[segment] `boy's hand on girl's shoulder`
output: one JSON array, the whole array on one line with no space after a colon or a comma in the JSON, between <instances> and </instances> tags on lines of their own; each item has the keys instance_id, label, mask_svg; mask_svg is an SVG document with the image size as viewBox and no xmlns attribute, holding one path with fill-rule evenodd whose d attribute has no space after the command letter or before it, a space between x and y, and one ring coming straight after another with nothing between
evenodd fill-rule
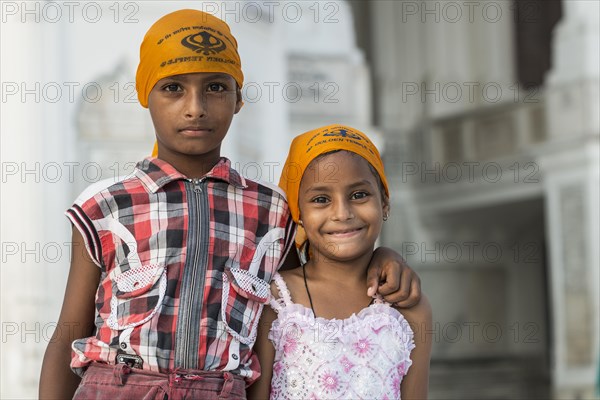
<instances>
[{"instance_id":1,"label":"boy's hand on girl's shoulder","mask_svg":"<svg viewBox=\"0 0 600 400\"><path fill-rule=\"evenodd\" d=\"M391 249L384 247L380 247L375 250L367 273L368 295L371 296L376 292L383 296L384 300L401 308L409 308L418 304L421 298L421 285L419 276L411 269L401 255Z\"/></svg>"}]
</instances>

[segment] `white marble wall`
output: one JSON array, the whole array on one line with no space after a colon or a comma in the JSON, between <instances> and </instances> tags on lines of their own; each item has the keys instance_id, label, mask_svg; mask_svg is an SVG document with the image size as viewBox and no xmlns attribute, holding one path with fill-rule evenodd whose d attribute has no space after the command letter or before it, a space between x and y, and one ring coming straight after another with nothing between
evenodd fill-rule
<instances>
[{"instance_id":1,"label":"white marble wall","mask_svg":"<svg viewBox=\"0 0 600 400\"><path fill-rule=\"evenodd\" d=\"M504 165L504 178L519 169L520 178L487 186L484 178L474 182L449 182L444 173L436 173L443 183L437 185L419 178L424 166L417 164L417 176L407 179L406 171L396 170L393 208L400 208L386 232L389 243L416 242L429 248L468 237L500 243L505 251L512 252L509 242L495 237L495 224L507 235L513 221L528 217L517 210L500 212L500 207L512 204L521 209L523 200L538 199L537 212L544 208L544 222L534 226L529 239L517 238L517 243L536 242L540 251L545 241L547 259L528 266L506 260L496 290L507 295L505 311L490 309L490 318L499 321L531 322L545 330L544 308L549 311L552 324L537 343L503 343L506 354L551 357L547 365L551 370L553 393L557 398L591 397L598 364L599 311L598 164L598 136L600 132L599 51L598 2L562 1L563 16L552 37L553 67L546 78L544 87L531 97L517 89L514 56L512 2L473 1L472 20L467 2L385 1L372 3L371 12L376 119L389 140L409 148L394 160L394 167L405 168L413 160L440 163L440 169L452 162L497 162ZM431 262L423 262L423 275L436 297L445 290L447 281L435 272L442 267ZM480 210L498 214L489 223L489 229L476 230ZM444 271L455 277L465 270L446 262ZM547 333L551 334L550 353L546 354ZM549 292L551 304L544 304L544 289ZM539 282L545 275L549 278L548 288ZM523 180L533 169L537 172L527 181ZM422 251L412 260L419 265ZM489 263L481 262L478 268L489 268ZM503 95L497 97L493 88L499 88ZM457 295L458 301L470 293L465 292ZM458 96L452 87L463 89ZM537 237L544 229L546 238ZM444 349L448 356L453 350Z\"/></svg>"}]
</instances>

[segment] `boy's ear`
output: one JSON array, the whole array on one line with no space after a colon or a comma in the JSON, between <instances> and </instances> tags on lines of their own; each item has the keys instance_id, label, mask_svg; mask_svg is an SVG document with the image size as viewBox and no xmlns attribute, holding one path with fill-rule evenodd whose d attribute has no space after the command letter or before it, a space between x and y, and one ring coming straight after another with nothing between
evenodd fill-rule
<instances>
[{"instance_id":1,"label":"boy's ear","mask_svg":"<svg viewBox=\"0 0 600 400\"><path fill-rule=\"evenodd\" d=\"M241 109L244 103L243 102L241 90L238 86L236 89L236 104L234 113L237 114Z\"/></svg>"}]
</instances>

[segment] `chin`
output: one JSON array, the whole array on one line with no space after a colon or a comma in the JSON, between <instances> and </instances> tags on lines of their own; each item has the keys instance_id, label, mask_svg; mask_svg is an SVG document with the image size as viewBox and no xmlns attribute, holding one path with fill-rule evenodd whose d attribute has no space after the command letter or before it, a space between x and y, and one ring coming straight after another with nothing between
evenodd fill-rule
<instances>
[{"instance_id":1,"label":"chin","mask_svg":"<svg viewBox=\"0 0 600 400\"><path fill-rule=\"evenodd\" d=\"M355 260L363 256L367 251L357 251L356 247L346 250L343 249L335 252L331 252L326 256L332 260L340 262L347 262Z\"/></svg>"}]
</instances>

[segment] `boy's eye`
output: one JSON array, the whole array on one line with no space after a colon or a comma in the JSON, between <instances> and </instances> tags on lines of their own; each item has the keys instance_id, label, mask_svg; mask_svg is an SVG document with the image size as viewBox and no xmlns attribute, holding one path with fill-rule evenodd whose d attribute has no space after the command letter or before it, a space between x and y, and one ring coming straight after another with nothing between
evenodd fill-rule
<instances>
[{"instance_id":1,"label":"boy's eye","mask_svg":"<svg viewBox=\"0 0 600 400\"><path fill-rule=\"evenodd\" d=\"M181 86L179 84L175 83L170 83L163 86L163 90L167 91L168 92L174 92L179 91L181 90Z\"/></svg>"},{"instance_id":2,"label":"boy's eye","mask_svg":"<svg viewBox=\"0 0 600 400\"><path fill-rule=\"evenodd\" d=\"M362 191L358 191L360 192L356 192L351 195L351 199L356 200L363 199L369 196L369 193Z\"/></svg>"},{"instance_id":3,"label":"boy's eye","mask_svg":"<svg viewBox=\"0 0 600 400\"><path fill-rule=\"evenodd\" d=\"M219 83L210 83L208 86L208 91L211 92L221 92L226 90L226 88L223 84Z\"/></svg>"}]
</instances>

